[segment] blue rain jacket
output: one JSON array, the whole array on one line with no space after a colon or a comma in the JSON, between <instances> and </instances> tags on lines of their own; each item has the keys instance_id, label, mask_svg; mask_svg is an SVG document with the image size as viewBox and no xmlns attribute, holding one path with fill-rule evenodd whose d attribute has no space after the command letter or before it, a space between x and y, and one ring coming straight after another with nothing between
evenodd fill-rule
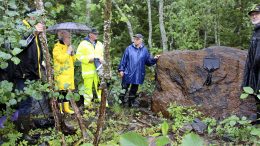
<instances>
[{"instance_id":1,"label":"blue rain jacket","mask_svg":"<svg viewBox=\"0 0 260 146\"><path fill-rule=\"evenodd\" d=\"M119 66L118 65L118 70L119 72L123 70L124 74L122 81L123 84L143 84L144 79L145 75L145 65L150 66L154 65L155 64L157 60L152 57L148 51L148 50L143 44L140 48L136 48L134 44L130 44L126 49L124 53Z\"/></svg>"}]
</instances>

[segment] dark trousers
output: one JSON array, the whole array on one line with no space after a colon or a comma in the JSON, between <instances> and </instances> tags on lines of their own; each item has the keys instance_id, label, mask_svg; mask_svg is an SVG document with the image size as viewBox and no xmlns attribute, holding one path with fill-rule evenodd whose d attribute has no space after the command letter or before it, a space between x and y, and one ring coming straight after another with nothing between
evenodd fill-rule
<instances>
[{"instance_id":1,"label":"dark trousers","mask_svg":"<svg viewBox=\"0 0 260 146\"><path fill-rule=\"evenodd\" d=\"M67 101L66 96L68 92L64 90L60 90L62 91L59 91L59 94L63 95L65 97L62 99L58 99L59 104L60 103L63 102L67 102L68 100Z\"/></svg>"},{"instance_id":2,"label":"dark trousers","mask_svg":"<svg viewBox=\"0 0 260 146\"><path fill-rule=\"evenodd\" d=\"M26 116L30 115L31 111L32 103L32 99L33 101L32 97L27 97L26 99L21 101L18 105L19 115L22 116ZM23 90L25 86L25 79L15 79L16 87L16 89L21 90Z\"/></svg>"},{"instance_id":3,"label":"dark trousers","mask_svg":"<svg viewBox=\"0 0 260 146\"><path fill-rule=\"evenodd\" d=\"M122 84L122 88L126 90L126 93L128 91L129 87L130 87L129 96L135 96L138 90L138 86L140 85L136 84L131 84L131 87L130 86L130 84Z\"/></svg>"}]
</instances>

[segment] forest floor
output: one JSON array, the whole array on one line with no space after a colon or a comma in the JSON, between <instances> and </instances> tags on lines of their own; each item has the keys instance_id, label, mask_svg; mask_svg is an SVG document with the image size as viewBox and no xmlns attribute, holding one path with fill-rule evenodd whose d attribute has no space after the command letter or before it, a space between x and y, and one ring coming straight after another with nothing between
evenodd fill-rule
<instances>
[{"instance_id":1,"label":"forest floor","mask_svg":"<svg viewBox=\"0 0 260 146\"><path fill-rule=\"evenodd\" d=\"M133 131L144 137L148 140L150 146L156 146L156 138L162 135L163 131L162 124L166 122L169 128L167 130L167 135L171 141L172 145L181 145L184 135L191 132L195 133L201 137L206 145L246 145L248 144L245 139L244 141L233 139L228 135L220 136L216 134L216 127L211 131L212 133L208 134L209 129L207 124L198 126L198 129L192 127L192 122L188 123L182 123L178 123L178 119L170 118L164 118L161 113L153 113L150 108L150 104L145 107L133 107L123 106L115 102L115 104L111 104L106 110L105 123L102 132L100 142L100 146L119 146L120 140L121 135L130 131ZM91 143L94 141L96 129L97 129L98 114L100 103L94 103L92 107L88 108L84 108L84 106L79 104L79 108L83 118L86 129L87 135L87 140L84 142ZM56 146L61 145L61 137L62 133L55 130L54 125L50 125L49 127L39 128L40 127L30 130L29 134L34 137L36 137L38 141L38 145L45 146L51 145ZM81 131L78 124L75 114L71 115L67 114L63 114L63 118L66 126L76 130L75 132L65 134L65 141L67 145L79 146L84 143L82 138ZM192 115L181 115L176 118L183 119L191 118L193 119ZM28 141L20 140L18 145L28 145ZM42 119L46 118L46 115L39 115L33 119ZM15 140L15 135L9 135L9 144L13 137ZM222 130L232 130L233 127L225 128L225 126ZM177 109L180 110L180 106L176 106ZM241 125L237 130L243 128ZM15 130L14 126L9 126ZM62 131L66 131L63 126ZM196 117L197 119L202 118L200 117ZM244 135L245 138L248 135ZM243 135L244 134L239 131Z\"/></svg>"}]
</instances>

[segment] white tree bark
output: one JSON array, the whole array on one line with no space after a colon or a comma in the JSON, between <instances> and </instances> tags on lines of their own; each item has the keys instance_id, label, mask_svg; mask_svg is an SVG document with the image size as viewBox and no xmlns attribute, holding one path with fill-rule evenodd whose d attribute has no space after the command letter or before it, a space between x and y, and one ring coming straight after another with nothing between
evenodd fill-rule
<instances>
[{"instance_id":1,"label":"white tree bark","mask_svg":"<svg viewBox=\"0 0 260 146\"><path fill-rule=\"evenodd\" d=\"M86 0L86 22L89 23L90 23L91 19L90 20L91 15L90 10L90 4L92 3L91 0Z\"/></svg>"},{"instance_id":2,"label":"white tree bark","mask_svg":"<svg viewBox=\"0 0 260 146\"><path fill-rule=\"evenodd\" d=\"M149 29L149 33L148 42L149 48L152 48L152 27L151 12L151 0L147 0L148 11L148 15Z\"/></svg>"},{"instance_id":3,"label":"white tree bark","mask_svg":"<svg viewBox=\"0 0 260 146\"><path fill-rule=\"evenodd\" d=\"M163 17L164 13L163 12L164 2L163 0L159 0L159 21L161 36L162 41L163 51L164 52L168 51L167 44L167 38L165 29L164 24Z\"/></svg>"},{"instance_id":4,"label":"white tree bark","mask_svg":"<svg viewBox=\"0 0 260 146\"><path fill-rule=\"evenodd\" d=\"M131 23L128 18L123 12L116 2L117 1L113 0L112 1L114 4L116 8L119 12L121 16L127 19L127 21L126 22L130 37L130 40L133 41L132 38L133 40L133 34L134 36L132 27Z\"/></svg>"}]
</instances>

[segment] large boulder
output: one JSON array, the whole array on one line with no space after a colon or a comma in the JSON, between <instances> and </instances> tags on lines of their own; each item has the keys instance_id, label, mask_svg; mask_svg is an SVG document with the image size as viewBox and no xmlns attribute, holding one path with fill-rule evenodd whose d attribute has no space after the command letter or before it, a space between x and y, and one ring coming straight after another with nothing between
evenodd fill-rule
<instances>
[{"instance_id":1,"label":"large boulder","mask_svg":"<svg viewBox=\"0 0 260 146\"><path fill-rule=\"evenodd\" d=\"M162 112L163 115L168 116L167 108L169 104L175 102L179 105L190 106L196 106L199 111L210 117L214 117L218 119L224 118L233 114L240 116L246 116L251 118L255 117L256 108L254 98L247 98L246 100L242 100L239 98L241 93L241 84L243 76L243 71L247 53L246 51L228 47L211 47L202 50L194 51L175 51L164 53L160 58L157 64L157 78L156 89L152 97L152 110L155 112ZM203 67L203 61L204 57L213 55L220 58L220 68L212 73L212 84L208 86L204 84L206 80L208 73Z\"/></svg>"}]
</instances>

